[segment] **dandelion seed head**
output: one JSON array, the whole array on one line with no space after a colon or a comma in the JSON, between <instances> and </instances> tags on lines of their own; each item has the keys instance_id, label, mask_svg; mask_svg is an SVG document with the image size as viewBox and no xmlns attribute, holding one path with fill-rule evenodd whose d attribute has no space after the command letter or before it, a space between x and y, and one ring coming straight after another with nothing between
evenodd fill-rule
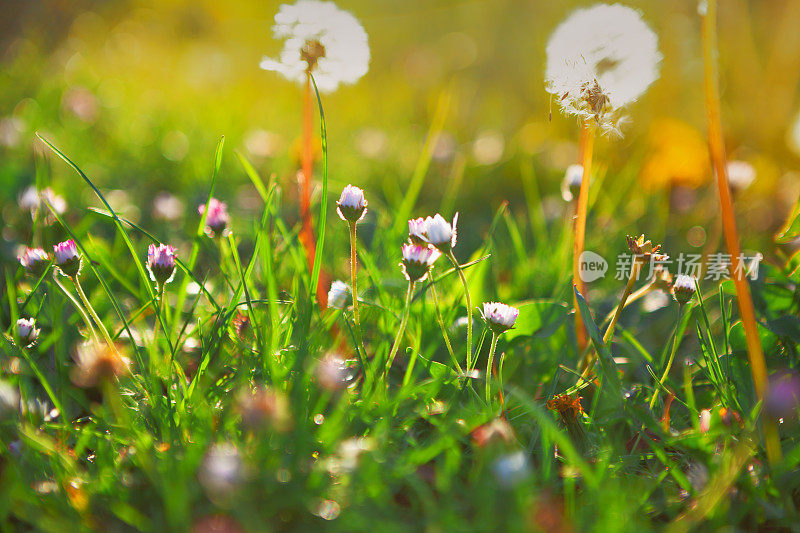
<instances>
[{"instance_id":1,"label":"dandelion seed head","mask_svg":"<svg viewBox=\"0 0 800 533\"><path fill-rule=\"evenodd\" d=\"M598 4L589 8L576 10L556 28L547 44L546 90L552 94L565 114L577 116L586 120L593 119L606 134L618 134L625 118L619 111L640 97L649 86L658 78L661 56L656 35L644 21L637 10L618 4Z\"/></svg>"},{"instance_id":2,"label":"dandelion seed head","mask_svg":"<svg viewBox=\"0 0 800 533\"><path fill-rule=\"evenodd\" d=\"M350 13L340 9L332 2L316 0L301 0L293 4L282 4L274 19L273 34L276 39L284 40L284 46L277 58L264 57L260 65L262 69L277 72L293 82L304 83L308 72L313 74L318 89L322 92L333 92L341 84L353 84L365 75L369 67L370 53L367 34L358 20Z\"/></svg>"}]
</instances>

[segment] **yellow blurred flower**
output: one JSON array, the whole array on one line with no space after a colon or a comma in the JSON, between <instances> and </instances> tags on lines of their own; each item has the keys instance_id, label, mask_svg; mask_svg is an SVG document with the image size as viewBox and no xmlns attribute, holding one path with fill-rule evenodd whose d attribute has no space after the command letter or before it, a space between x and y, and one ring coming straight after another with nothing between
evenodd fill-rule
<instances>
[{"instance_id":1,"label":"yellow blurred flower","mask_svg":"<svg viewBox=\"0 0 800 533\"><path fill-rule=\"evenodd\" d=\"M641 175L642 184L650 190L674 185L696 188L711 180L710 168L706 141L701 133L685 122L672 118L662 118L654 121L647 136L650 149L649 155L644 164Z\"/></svg>"}]
</instances>

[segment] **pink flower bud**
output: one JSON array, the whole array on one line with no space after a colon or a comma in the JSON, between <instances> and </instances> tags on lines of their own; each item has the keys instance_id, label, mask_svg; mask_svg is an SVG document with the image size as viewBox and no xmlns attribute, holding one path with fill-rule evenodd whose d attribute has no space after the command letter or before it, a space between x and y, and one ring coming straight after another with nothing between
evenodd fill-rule
<instances>
[{"instance_id":1,"label":"pink flower bud","mask_svg":"<svg viewBox=\"0 0 800 533\"><path fill-rule=\"evenodd\" d=\"M54 246L54 250L55 264L63 275L69 277L77 276L81 267L81 258L74 240L69 239Z\"/></svg>"},{"instance_id":2,"label":"pink flower bud","mask_svg":"<svg viewBox=\"0 0 800 533\"><path fill-rule=\"evenodd\" d=\"M402 246L402 251L403 259L400 264L403 272L407 280L414 282L424 280L427 276L434 262L440 257L441 253L436 249L428 245L422 246L407 243Z\"/></svg>"},{"instance_id":3,"label":"pink flower bud","mask_svg":"<svg viewBox=\"0 0 800 533\"><path fill-rule=\"evenodd\" d=\"M26 246L24 253L17 258L26 272L37 278L42 276L47 270L50 264L50 258L45 250L38 248L27 248Z\"/></svg>"},{"instance_id":4,"label":"pink flower bud","mask_svg":"<svg viewBox=\"0 0 800 533\"><path fill-rule=\"evenodd\" d=\"M175 248L170 245L159 244L157 247L155 244L150 244L148 250L147 267L150 273L151 279L156 282L159 288L173 280L176 268L175 259Z\"/></svg>"},{"instance_id":5,"label":"pink flower bud","mask_svg":"<svg viewBox=\"0 0 800 533\"><path fill-rule=\"evenodd\" d=\"M38 339L40 333L40 329L35 327L35 319L31 318L32 319L19 319L16 324L17 326L17 333L22 347L30 347L34 345Z\"/></svg>"},{"instance_id":6,"label":"pink flower bud","mask_svg":"<svg viewBox=\"0 0 800 533\"><path fill-rule=\"evenodd\" d=\"M227 203L221 202L214 198L209 199L209 209L206 218L206 226L205 230L208 235L213 237L218 236L223 236L226 230L230 220L227 210ZM203 204L198 209L198 213L202 215L205 211L207 205Z\"/></svg>"},{"instance_id":7,"label":"pink flower bud","mask_svg":"<svg viewBox=\"0 0 800 533\"><path fill-rule=\"evenodd\" d=\"M357 222L363 219L366 213L368 203L365 198L364 191L360 188L348 184L343 190L337 205L337 211L342 220L353 222Z\"/></svg>"}]
</instances>

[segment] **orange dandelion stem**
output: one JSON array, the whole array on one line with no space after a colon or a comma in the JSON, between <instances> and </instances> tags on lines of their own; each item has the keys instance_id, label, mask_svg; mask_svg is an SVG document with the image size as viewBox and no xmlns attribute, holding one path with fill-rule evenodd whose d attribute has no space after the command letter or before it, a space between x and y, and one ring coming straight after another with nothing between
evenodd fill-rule
<instances>
[{"instance_id":1,"label":"orange dandelion stem","mask_svg":"<svg viewBox=\"0 0 800 533\"><path fill-rule=\"evenodd\" d=\"M588 121L584 121L582 129L580 150L583 171L579 193L575 223L574 251L573 256L573 282L581 294L586 297L584 284L580 277L580 256L584 249L586 220L587 218L589 190L594 140L594 125ZM587 344L586 334L577 301L577 295L574 299L576 333L579 351L584 350Z\"/></svg>"},{"instance_id":2,"label":"orange dandelion stem","mask_svg":"<svg viewBox=\"0 0 800 533\"><path fill-rule=\"evenodd\" d=\"M725 150L721 119L718 79L716 18L717 8L717 0L707 0L705 6L706 10L702 17L702 41L704 65L704 84L710 154L715 171L720 203L720 211L727 250L731 257L731 274L734 281L740 313L745 332L748 356L757 396L760 400L764 398L768 384L766 364L762 347L760 343L752 298L744 269L736 269L733 262L741 259L741 249L734 212L732 197L728 182ZM768 459L773 464L780 461L782 454L777 428L773 422L764 420L764 434Z\"/></svg>"}]
</instances>

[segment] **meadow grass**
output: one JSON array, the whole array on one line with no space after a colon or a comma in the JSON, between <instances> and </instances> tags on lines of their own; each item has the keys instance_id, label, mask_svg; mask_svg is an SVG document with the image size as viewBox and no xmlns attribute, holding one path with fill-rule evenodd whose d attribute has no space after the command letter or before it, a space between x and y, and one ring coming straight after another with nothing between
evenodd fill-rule
<instances>
[{"instance_id":1,"label":"meadow grass","mask_svg":"<svg viewBox=\"0 0 800 533\"><path fill-rule=\"evenodd\" d=\"M595 169L581 188L577 215L586 231L575 248L570 204L554 210L544 198L553 170L532 157L516 153L503 170L519 182L524 197L495 203L463 198L459 185L465 169L456 162L439 198L426 191L436 143L443 129L453 87L443 89L408 182L388 192L371 189L329 162L342 147L328 144L323 102L312 77L320 128L319 194L310 198L316 222L313 262L308 261L307 220L298 217L285 181L261 174L244 152L227 149L221 137L196 188L206 207L234 181L249 182L251 196L259 200L256 214L231 217L226 231L208 231L209 208L178 223L140 224L122 214L86 171L93 154L70 155L69 140L37 136L56 158L37 158L37 184L41 190L51 178L96 195L97 206L74 204L64 213L44 202L31 220L18 216L18 234L45 248L71 237L83 259L81 273L69 280L53 269L34 277L13 261L4 261L0 366L0 531L269 531L278 530L403 531L604 531L758 529L797 530L800 496L797 370L800 336L799 259L781 247L800 236L800 206L775 239L759 238L770 258L750 283L754 321L743 323L739 310L741 282L701 279L684 302L673 301L670 284L649 275L643 263L630 265L623 280L608 276L583 288L573 283L576 250L594 250L609 258L626 249L626 235L657 235L667 254L683 227L665 195L642 196L637 180L642 161L624 146L584 152L584 166ZM405 279L398 264L409 218L438 212L449 222L458 211L458 243L420 280ZM357 227L334 216L334 194L349 181L364 188L370 210ZM148 244L176 243L175 280L155 285L148 270ZM475 310L496 299L520 310L513 329L489 328ZM350 302L325 308L319 297L322 271L351 284ZM21 317L33 317L41 330L36 343L26 347L16 325ZM763 349L763 376L751 367L755 342ZM607 158L616 151L627 155L609 177ZM668 302L652 309L641 304L655 294Z\"/></svg>"}]
</instances>

